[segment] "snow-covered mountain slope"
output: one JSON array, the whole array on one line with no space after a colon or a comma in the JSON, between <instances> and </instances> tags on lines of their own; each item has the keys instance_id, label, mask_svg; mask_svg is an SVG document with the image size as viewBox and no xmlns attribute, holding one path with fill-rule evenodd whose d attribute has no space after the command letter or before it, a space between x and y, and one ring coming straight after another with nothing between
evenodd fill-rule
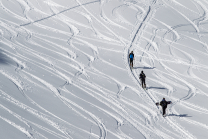
<instances>
[{"instance_id":1,"label":"snow-covered mountain slope","mask_svg":"<svg viewBox=\"0 0 208 139\"><path fill-rule=\"evenodd\" d=\"M0 0L0 116L0 138L5 139L109 139L208 139L208 122L207 118L208 112L208 61L208 4L207 0L77 0ZM161 107L157 107L155 103L161 101L163 97L172 102L167 109L167 116L163 117L161 113ZM146 75L147 90L142 89L140 82L139 75L142 69ZM130 69L128 56L131 51L135 53L134 69Z\"/></svg>"}]
</instances>

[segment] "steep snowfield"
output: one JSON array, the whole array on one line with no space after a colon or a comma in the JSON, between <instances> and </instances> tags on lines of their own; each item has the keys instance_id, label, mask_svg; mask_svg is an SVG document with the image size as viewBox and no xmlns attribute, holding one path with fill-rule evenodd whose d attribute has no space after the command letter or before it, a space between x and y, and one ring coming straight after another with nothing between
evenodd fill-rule
<instances>
[{"instance_id":1,"label":"steep snowfield","mask_svg":"<svg viewBox=\"0 0 208 139\"><path fill-rule=\"evenodd\" d=\"M74 0L0 0L0 7L0 126L0 139L7 139L124 139L208 139L208 134L208 61L208 0L202 0ZM161 108L156 106L155 103L161 101L163 97L173 102L168 106L166 118L161 115ZM139 74L143 70L147 77L147 90L143 90L140 85ZM128 55L132 50L135 55L134 67L131 71L129 66Z\"/></svg>"}]
</instances>

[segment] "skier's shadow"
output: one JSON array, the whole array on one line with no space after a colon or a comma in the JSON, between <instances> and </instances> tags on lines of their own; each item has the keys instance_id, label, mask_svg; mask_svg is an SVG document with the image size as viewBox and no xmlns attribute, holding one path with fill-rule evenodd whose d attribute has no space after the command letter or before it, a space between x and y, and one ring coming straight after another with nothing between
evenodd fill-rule
<instances>
[{"instance_id":1,"label":"skier's shadow","mask_svg":"<svg viewBox=\"0 0 208 139\"><path fill-rule=\"evenodd\" d=\"M134 67L134 69L154 69L156 67Z\"/></svg>"},{"instance_id":2,"label":"skier's shadow","mask_svg":"<svg viewBox=\"0 0 208 139\"><path fill-rule=\"evenodd\" d=\"M148 87L148 89L166 89L168 88L160 87Z\"/></svg>"},{"instance_id":3,"label":"skier's shadow","mask_svg":"<svg viewBox=\"0 0 208 139\"><path fill-rule=\"evenodd\" d=\"M174 114L170 114L167 116L171 116L184 117L191 117L193 116L188 116L188 114L182 114L178 115Z\"/></svg>"}]
</instances>

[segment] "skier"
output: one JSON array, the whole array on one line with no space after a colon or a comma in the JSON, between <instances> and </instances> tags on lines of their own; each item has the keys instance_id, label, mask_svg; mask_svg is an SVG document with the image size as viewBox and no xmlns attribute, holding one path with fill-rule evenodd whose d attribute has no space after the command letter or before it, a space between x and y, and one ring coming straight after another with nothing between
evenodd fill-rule
<instances>
[{"instance_id":1,"label":"skier","mask_svg":"<svg viewBox=\"0 0 208 139\"><path fill-rule=\"evenodd\" d=\"M133 65L134 55L132 50L131 53L129 55L130 63L130 67L133 68Z\"/></svg>"},{"instance_id":2,"label":"skier","mask_svg":"<svg viewBox=\"0 0 208 139\"><path fill-rule=\"evenodd\" d=\"M142 88L146 88L146 85L145 81L146 75L142 72L144 71L141 71L140 75L139 79L140 78L142 86Z\"/></svg>"},{"instance_id":3,"label":"skier","mask_svg":"<svg viewBox=\"0 0 208 139\"><path fill-rule=\"evenodd\" d=\"M170 101L166 101L164 97L163 99L160 103L156 103L156 105L161 105L163 112L163 116L165 116L166 112L167 105L173 103Z\"/></svg>"}]
</instances>

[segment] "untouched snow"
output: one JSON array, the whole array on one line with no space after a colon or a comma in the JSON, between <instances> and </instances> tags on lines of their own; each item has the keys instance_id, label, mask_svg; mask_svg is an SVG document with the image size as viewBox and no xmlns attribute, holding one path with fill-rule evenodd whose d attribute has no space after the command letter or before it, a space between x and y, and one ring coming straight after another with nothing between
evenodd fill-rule
<instances>
[{"instance_id":1,"label":"untouched snow","mask_svg":"<svg viewBox=\"0 0 208 139\"><path fill-rule=\"evenodd\" d=\"M83 0L0 0L0 111L0 138L5 139L123 139L208 139L208 134L208 61L208 0ZM164 97L173 103L168 106L166 118L161 115L161 108L154 105ZM147 90L143 90L140 85L139 74L143 70L147 77ZM131 51L135 53L134 69L130 70L128 56Z\"/></svg>"}]
</instances>

